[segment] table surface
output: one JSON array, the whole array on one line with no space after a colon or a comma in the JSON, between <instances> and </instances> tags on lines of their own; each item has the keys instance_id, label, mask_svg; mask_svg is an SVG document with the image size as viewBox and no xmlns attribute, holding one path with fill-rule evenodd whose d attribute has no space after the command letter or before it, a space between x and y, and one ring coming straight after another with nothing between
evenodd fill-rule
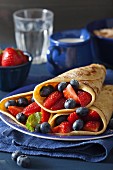
<instances>
[{"instance_id":1,"label":"table surface","mask_svg":"<svg viewBox=\"0 0 113 170\"><path fill-rule=\"evenodd\" d=\"M106 170L112 170L113 168L113 149L112 149L106 160L103 161L98 163L92 163L83 161L76 159L70 159L58 158L54 158L43 156L30 156L32 164L30 169L28 170L36 170L34 169L43 170L53 170L51 169L57 170L61 170L59 169L66 170L68 169L73 170L91 170L89 169L96 170L94 169L99 170L101 169ZM17 170L24 169L20 167L16 165L16 163L11 160L11 153L0 152L0 170L12 170L12 169ZM27 82L29 79L29 77L35 76L36 74L43 77L51 77L54 75L51 75L48 71L46 67L46 64L37 65L33 64L31 67L29 75ZM0 98L2 98L9 93L7 92L0 91ZM27 168L23 168L25 169Z\"/></svg>"}]
</instances>

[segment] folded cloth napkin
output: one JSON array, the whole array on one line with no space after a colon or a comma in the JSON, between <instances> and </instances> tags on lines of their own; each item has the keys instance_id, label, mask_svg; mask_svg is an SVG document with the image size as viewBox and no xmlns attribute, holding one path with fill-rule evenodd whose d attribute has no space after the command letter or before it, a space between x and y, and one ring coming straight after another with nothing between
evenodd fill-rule
<instances>
[{"instance_id":1,"label":"folded cloth napkin","mask_svg":"<svg viewBox=\"0 0 113 170\"><path fill-rule=\"evenodd\" d=\"M67 141L60 141L45 139L43 139L31 136L28 135L17 131L13 129L8 127L5 123L0 120L0 151L11 152L15 150L21 150L23 154L34 155L41 155L53 157L68 158L78 158L86 161L93 162L99 162L107 158L108 155L113 147L113 137L110 137L101 139L82 141L77 141L73 142ZM10 95L20 92L28 91L33 89L35 85L36 84L32 84L32 85L27 86L10 93ZM113 80L112 79L113 75L113 71L111 70L107 70L107 74L105 82L109 84L113 84Z\"/></svg>"}]
</instances>

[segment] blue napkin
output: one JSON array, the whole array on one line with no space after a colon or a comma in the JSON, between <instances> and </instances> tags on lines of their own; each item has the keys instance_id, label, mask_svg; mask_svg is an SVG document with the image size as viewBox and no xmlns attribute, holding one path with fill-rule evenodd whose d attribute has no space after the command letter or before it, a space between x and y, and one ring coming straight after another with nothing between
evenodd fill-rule
<instances>
[{"instance_id":1,"label":"blue napkin","mask_svg":"<svg viewBox=\"0 0 113 170\"><path fill-rule=\"evenodd\" d=\"M4 123L0 120L0 151L11 152L15 150L21 150L23 154L34 155L40 155L53 157L66 158L74 158L72 159L78 158L82 160L88 161L91 162L99 162L105 160L109 154L111 149L113 148L113 137L105 138L96 140L80 141L71 142L69 141L60 141L45 139L43 139L27 135L10 128ZM111 70L107 70L107 74L106 78L105 83L109 84L113 84L113 71ZM27 86L10 93L10 95L20 92L28 91L33 89L34 88L36 84L32 84L32 85Z\"/></svg>"}]
</instances>

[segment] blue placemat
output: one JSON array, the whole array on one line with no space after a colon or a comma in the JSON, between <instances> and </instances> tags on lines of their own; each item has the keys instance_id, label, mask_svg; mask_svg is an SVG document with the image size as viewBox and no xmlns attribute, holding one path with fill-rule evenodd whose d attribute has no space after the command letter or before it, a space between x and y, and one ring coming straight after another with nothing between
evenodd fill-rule
<instances>
[{"instance_id":1,"label":"blue placemat","mask_svg":"<svg viewBox=\"0 0 113 170\"><path fill-rule=\"evenodd\" d=\"M106 159L110 152L110 151L113 147L113 137L106 138L104 139L93 140L74 142L61 141L57 141L51 140L38 138L27 135L10 128L0 120L0 151L11 152L15 150L21 150L24 154L35 155L41 155L53 157L68 158L74 158L72 159L78 158L82 160L88 161L91 162L99 162ZM111 70L107 70L107 74L106 78L105 83L109 84L113 84L113 71ZM29 86L28 85L29 89L28 90L32 90L34 88L35 84L33 84ZM17 90L9 94L10 95L20 92L20 89L18 90L17 88ZM24 86L21 90L27 90Z\"/></svg>"}]
</instances>

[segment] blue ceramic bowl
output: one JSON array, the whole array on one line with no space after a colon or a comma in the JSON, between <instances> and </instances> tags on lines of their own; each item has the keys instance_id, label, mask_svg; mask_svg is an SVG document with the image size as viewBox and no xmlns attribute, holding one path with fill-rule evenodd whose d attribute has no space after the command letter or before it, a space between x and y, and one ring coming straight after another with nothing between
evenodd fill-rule
<instances>
[{"instance_id":1,"label":"blue ceramic bowl","mask_svg":"<svg viewBox=\"0 0 113 170\"><path fill-rule=\"evenodd\" d=\"M29 52L24 52L24 54L28 56L28 61L27 63L16 66L10 66L6 67L0 66L0 90L5 91L10 91L14 90L22 85L25 81L28 75L31 65L32 61L32 57L31 54L27 53Z\"/></svg>"},{"instance_id":2,"label":"blue ceramic bowl","mask_svg":"<svg viewBox=\"0 0 113 170\"><path fill-rule=\"evenodd\" d=\"M88 31L84 28L81 29L67 30L61 32L57 32L51 35L50 38L50 45L47 52L47 67L50 73L54 74L52 75L57 75L66 71L74 68L91 64L93 62L90 42L90 35Z\"/></svg>"},{"instance_id":3,"label":"blue ceramic bowl","mask_svg":"<svg viewBox=\"0 0 113 170\"><path fill-rule=\"evenodd\" d=\"M97 56L97 60L101 63L104 64L109 67L113 67L113 39L101 37L102 36L97 36L94 34L94 30L98 30L108 28L113 28L113 18L108 18L106 19L105 19L93 21L86 26L87 28L87 29L91 35L92 39L92 47L94 50L93 54L94 54L96 58Z\"/></svg>"}]
</instances>

